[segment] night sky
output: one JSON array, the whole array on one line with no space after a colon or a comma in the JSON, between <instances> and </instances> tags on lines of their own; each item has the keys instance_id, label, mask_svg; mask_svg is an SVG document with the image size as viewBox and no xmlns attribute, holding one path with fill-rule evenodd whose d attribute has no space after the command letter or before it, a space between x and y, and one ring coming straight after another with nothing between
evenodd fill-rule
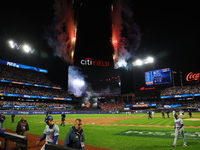
<instances>
[{"instance_id":1,"label":"night sky","mask_svg":"<svg viewBox=\"0 0 200 150\"><path fill-rule=\"evenodd\" d=\"M185 2L177 3L179 2L162 1L158 2L146 1L133 1L129 6L134 15L132 19L137 25L140 31L140 44L136 51L132 54L134 59L137 58L143 58L149 55L155 57L155 63L153 64L138 68L131 67L127 69L122 69L118 70L122 77L122 93L133 92L133 74L140 76L138 86L144 86L143 74L146 70L154 70L169 67L176 71L180 70L186 74L191 71L200 71L199 66L199 50L200 46L199 42L200 28L200 23L199 19L198 6L197 2L193 3ZM64 69L68 65L58 57L54 55L54 51L47 43L45 36L47 28L52 24L54 16L54 11L52 8L55 0L29 1L19 0L21 1L4 1L0 6L0 59L7 59L11 61L33 65L40 67L48 68L52 74L51 79L59 78L59 82L66 83L66 70ZM83 57L87 57L102 58L106 60L110 60L112 55L112 47L109 42L111 34L110 24L111 25L108 15L109 6L112 1L110 0L95 2L88 0L77 1L83 3L78 15L78 37L77 41L75 59L80 59ZM11 50L7 45L7 41L11 39L14 40L18 43L29 43L35 50L34 54L28 56L20 52ZM104 75L108 77L110 72L106 69ZM93 72L100 69L95 68ZM91 77L95 78L96 74ZM100 49L107 49L103 51Z\"/></svg>"}]
</instances>

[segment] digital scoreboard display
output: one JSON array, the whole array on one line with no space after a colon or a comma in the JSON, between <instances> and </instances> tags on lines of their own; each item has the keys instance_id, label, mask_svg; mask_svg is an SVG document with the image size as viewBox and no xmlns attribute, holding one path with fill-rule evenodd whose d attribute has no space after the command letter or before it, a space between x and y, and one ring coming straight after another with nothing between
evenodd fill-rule
<instances>
[{"instance_id":1,"label":"digital scoreboard display","mask_svg":"<svg viewBox=\"0 0 200 150\"><path fill-rule=\"evenodd\" d=\"M148 85L153 85L162 84L171 83L172 81L171 73L171 69L169 68L166 68L162 69L156 70L145 72L145 84Z\"/></svg>"}]
</instances>

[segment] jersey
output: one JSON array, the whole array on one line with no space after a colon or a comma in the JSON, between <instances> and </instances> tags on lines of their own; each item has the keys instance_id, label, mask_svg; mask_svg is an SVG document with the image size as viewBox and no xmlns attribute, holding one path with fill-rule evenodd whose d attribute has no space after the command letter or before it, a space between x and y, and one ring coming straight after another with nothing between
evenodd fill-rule
<instances>
[{"instance_id":1,"label":"jersey","mask_svg":"<svg viewBox=\"0 0 200 150\"><path fill-rule=\"evenodd\" d=\"M48 142L52 143L53 141L54 136L58 136L59 134L59 128L55 123L51 129L47 124L44 130L44 134L46 134L46 142Z\"/></svg>"},{"instance_id":2,"label":"jersey","mask_svg":"<svg viewBox=\"0 0 200 150\"><path fill-rule=\"evenodd\" d=\"M174 117L175 112L174 109L172 112L172 113Z\"/></svg>"},{"instance_id":3,"label":"jersey","mask_svg":"<svg viewBox=\"0 0 200 150\"><path fill-rule=\"evenodd\" d=\"M182 119L180 118L176 119L174 119L174 127L177 128L182 128L183 124L184 124Z\"/></svg>"}]
</instances>

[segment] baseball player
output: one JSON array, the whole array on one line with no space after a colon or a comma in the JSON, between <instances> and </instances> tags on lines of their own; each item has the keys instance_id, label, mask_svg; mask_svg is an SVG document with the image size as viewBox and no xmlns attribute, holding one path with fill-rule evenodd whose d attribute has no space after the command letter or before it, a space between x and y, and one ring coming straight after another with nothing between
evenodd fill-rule
<instances>
[{"instance_id":1,"label":"baseball player","mask_svg":"<svg viewBox=\"0 0 200 150\"><path fill-rule=\"evenodd\" d=\"M172 116L174 117L175 113L176 113L174 109L172 112Z\"/></svg>"},{"instance_id":2,"label":"baseball player","mask_svg":"<svg viewBox=\"0 0 200 150\"><path fill-rule=\"evenodd\" d=\"M155 111L152 111L152 117L154 117Z\"/></svg>"},{"instance_id":3,"label":"baseball player","mask_svg":"<svg viewBox=\"0 0 200 150\"><path fill-rule=\"evenodd\" d=\"M188 113L190 118L192 118L192 113L190 109L188 109Z\"/></svg>"},{"instance_id":4,"label":"baseball player","mask_svg":"<svg viewBox=\"0 0 200 150\"><path fill-rule=\"evenodd\" d=\"M165 114L163 109L161 112L162 114L162 118L165 118Z\"/></svg>"},{"instance_id":5,"label":"baseball player","mask_svg":"<svg viewBox=\"0 0 200 150\"><path fill-rule=\"evenodd\" d=\"M174 120L174 133L175 131L174 143L171 145L174 147L176 147L176 145L178 138L178 134L180 133L182 135L183 141L184 142L183 147L187 146L186 139L184 135L184 127L183 129L184 124L182 119L177 116L179 115L175 114L174 117L175 117Z\"/></svg>"},{"instance_id":6,"label":"baseball player","mask_svg":"<svg viewBox=\"0 0 200 150\"><path fill-rule=\"evenodd\" d=\"M150 109L148 112L148 119L152 119L152 113Z\"/></svg>"},{"instance_id":7,"label":"baseball player","mask_svg":"<svg viewBox=\"0 0 200 150\"><path fill-rule=\"evenodd\" d=\"M66 116L64 112L61 114L61 122L60 126L66 127L65 126L65 120Z\"/></svg>"},{"instance_id":8,"label":"baseball player","mask_svg":"<svg viewBox=\"0 0 200 150\"><path fill-rule=\"evenodd\" d=\"M40 145L38 144L46 138L46 143L50 143L57 144L58 140L59 132L59 128L55 123L54 125L53 118L52 116L46 116L44 122L46 122L47 125L46 126L44 130L44 134L43 135L36 143L36 145ZM40 150L45 150L45 144L44 144Z\"/></svg>"},{"instance_id":9,"label":"baseball player","mask_svg":"<svg viewBox=\"0 0 200 150\"><path fill-rule=\"evenodd\" d=\"M166 113L168 118L169 118L169 114L170 112L168 108L166 111Z\"/></svg>"},{"instance_id":10,"label":"baseball player","mask_svg":"<svg viewBox=\"0 0 200 150\"><path fill-rule=\"evenodd\" d=\"M179 111L180 117L180 118L184 118L184 111L182 110Z\"/></svg>"}]
</instances>

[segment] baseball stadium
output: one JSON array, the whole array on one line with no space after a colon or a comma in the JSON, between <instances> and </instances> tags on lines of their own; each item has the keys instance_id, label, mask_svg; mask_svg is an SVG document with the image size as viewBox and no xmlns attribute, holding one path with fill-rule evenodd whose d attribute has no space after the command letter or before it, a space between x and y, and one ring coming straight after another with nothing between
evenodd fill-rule
<instances>
[{"instance_id":1,"label":"baseball stadium","mask_svg":"<svg viewBox=\"0 0 200 150\"><path fill-rule=\"evenodd\" d=\"M199 105L200 101L198 96L191 96L199 93L196 83L192 88L189 86L174 86L163 88L158 93L158 86L156 89L143 89L135 93L121 95L112 93L103 95L99 93L89 97L84 94L81 98L69 93L56 84L49 80L44 73L32 70L32 66L25 66L29 69L24 69L22 64L12 63L16 65L11 66L6 64L12 64L6 61L0 60L1 78L0 94L1 112L6 118L3 123L3 128L6 128L5 134L12 133L12 136L15 136L17 123L23 115L29 123L29 129L26 134L27 139L26 148L32 150L37 150L41 148L44 143L36 144L42 135L45 127L44 119L47 113L52 116L54 121L59 127L60 131L58 141L58 145L63 146L64 140L68 131L73 125L75 119L81 118L83 123L83 127L85 134L85 149L98 150L112 150L153 149L173 149L172 145L174 137L174 119L172 111L180 115L184 122L184 130L187 141L187 147L184 149L198 149L197 145L200 141L200 120ZM11 149L16 147L13 141L14 138L9 138L1 134L1 148ZM61 126L61 113L66 114L65 127ZM180 135L177 144L177 149L182 149L183 140ZM156 93L151 99L149 94L150 90L154 91L150 93ZM14 112L16 116L13 123L11 116ZM152 118L149 118L148 112L152 112ZM164 116L161 114L164 110ZM192 114L190 117L189 110ZM38 68L35 70L42 70ZM167 113L169 110L169 116Z\"/></svg>"},{"instance_id":2,"label":"baseball stadium","mask_svg":"<svg viewBox=\"0 0 200 150\"><path fill-rule=\"evenodd\" d=\"M1 17L2 33L0 31L0 150L75 150L76 146L80 150L184 150L199 150L200 140L200 74L198 70L198 65L188 65L190 69L186 68L188 62L179 62L178 58L191 54L184 52L174 59L179 63L173 63L174 56L169 55L173 50L167 47L170 43L164 44L160 41L167 30L162 34L158 31L159 38L153 48L149 46L149 52L140 50L145 49L141 43L146 41L142 37L141 31L135 20L131 11L134 7L129 8L125 1L115 0L98 1L80 0L51 0L39 2L32 1L28 8L20 8L25 5L21 2L15 1L4 6L6 8L4 14L12 14L13 19L7 19L6 15ZM78 135L73 140L79 144L70 143L69 137L74 134ZM170 44L184 45L185 36L180 44L177 39ZM158 45L157 52L149 54ZM28 41L33 41L32 47L27 45ZM48 24L45 30L40 28ZM13 13L10 6L16 9ZM19 35L20 28L24 33ZM17 19L14 23L8 21ZM154 31L147 30L149 34ZM190 64L195 64L193 59ZM159 45L164 46L162 50ZM149 43L153 42L152 38Z\"/></svg>"}]
</instances>

